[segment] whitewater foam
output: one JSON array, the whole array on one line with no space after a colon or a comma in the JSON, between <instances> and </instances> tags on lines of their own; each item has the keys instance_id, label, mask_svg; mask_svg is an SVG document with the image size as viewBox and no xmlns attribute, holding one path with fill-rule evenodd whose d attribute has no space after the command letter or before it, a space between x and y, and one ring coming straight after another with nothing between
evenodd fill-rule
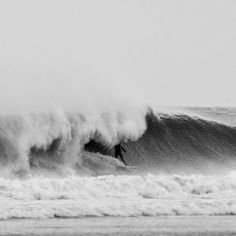
<instances>
[{"instance_id":1,"label":"whitewater foam","mask_svg":"<svg viewBox=\"0 0 236 236\"><path fill-rule=\"evenodd\" d=\"M36 165L39 161L44 162L45 165L56 166L59 164L72 167L81 163L81 158L84 145L92 139L102 143L107 147L111 147L121 141L136 140L142 135L146 128L145 118L144 120L145 112L133 111L132 115L113 111L113 113L94 113L76 114L59 112L55 113L35 114L8 116L1 116L0 121L0 145L1 167L9 170L9 172L29 172L32 165Z\"/></svg>"},{"instance_id":2,"label":"whitewater foam","mask_svg":"<svg viewBox=\"0 0 236 236\"><path fill-rule=\"evenodd\" d=\"M147 216L170 215L221 215L236 214L236 202L235 198L236 190L236 174L232 173L224 176L209 176L195 175L189 176L179 175L169 176L163 175L157 176L153 175L137 176L128 175L118 176L80 177L73 176L61 179L55 178L34 178L26 180L12 180L0 179L0 208L1 214L0 219L19 218L42 218L65 217L104 216Z\"/></svg>"}]
</instances>

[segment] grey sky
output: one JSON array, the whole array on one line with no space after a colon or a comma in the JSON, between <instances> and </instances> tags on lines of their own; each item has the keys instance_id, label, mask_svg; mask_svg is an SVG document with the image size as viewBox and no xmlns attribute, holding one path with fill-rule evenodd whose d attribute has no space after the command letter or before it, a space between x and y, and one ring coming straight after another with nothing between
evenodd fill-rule
<instances>
[{"instance_id":1,"label":"grey sky","mask_svg":"<svg viewBox=\"0 0 236 236\"><path fill-rule=\"evenodd\" d=\"M0 57L1 105L12 103L16 100L29 98L47 102L48 97L60 104L64 98L69 104L79 93L81 97L87 96L90 90L100 98L107 92L110 96L121 91L121 87L126 87L126 93L131 93L135 89L135 97L144 97L161 106L170 105L236 105L236 0L194 0L131 1L125 0L113 1L109 0L59 1L42 0L38 1L23 1L1 0L0 5Z\"/></svg>"}]
</instances>

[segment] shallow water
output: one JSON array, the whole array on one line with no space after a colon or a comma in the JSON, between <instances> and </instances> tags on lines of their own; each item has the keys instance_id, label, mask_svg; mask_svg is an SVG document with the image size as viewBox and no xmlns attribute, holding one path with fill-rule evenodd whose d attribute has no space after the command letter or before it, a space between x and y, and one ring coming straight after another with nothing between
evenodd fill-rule
<instances>
[{"instance_id":1,"label":"shallow water","mask_svg":"<svg viewBox=\"0 0 236 236\"><path fill-rule=\"evenodd\" d=\"M136 218L130 217L126 218L116 217L94 217L74 219L57 219L37 220L39 219L31 220L14 220L0 221L0 235L71 235L83 235L88 236L97 235L126 236L142 235L146 236L161 235L165 236L174 235L236 235L236 216L167 216L163 217L140 217Z\"/></svg>"}]
</instances>

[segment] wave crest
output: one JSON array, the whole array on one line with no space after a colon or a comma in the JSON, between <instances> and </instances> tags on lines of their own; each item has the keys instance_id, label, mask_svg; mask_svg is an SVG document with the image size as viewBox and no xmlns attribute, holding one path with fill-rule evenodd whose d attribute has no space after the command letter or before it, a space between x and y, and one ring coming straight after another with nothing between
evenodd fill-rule
<instances>
[{"instance_id":1,"label":"wave crest","mask_svg":"<svg viewBox=\"0 0 236 236\"><path fill-rule=\"evenodd\" d=\"M83 114L66 114L58 111L58 113L38 114L34 114L22 116L2 116L0 119L0 154L2 166L17 172L22 170L29 171L32 166L41 166L53 168L64 165L69 166L73 168L75 164L80 165L84 146L87 143L92 139L102 143L108 147L111 147L120 141L135 140L141 136L146 128L144 114L136 112L132 116L122 113Z\"/></svg>"},{"instance_id":2,"label":"wave crest","mask_svg":"<svg viewBox=\"0 0 236 236\"><path fill-rule=\"evenodd\" d=\"M116 144L122 142L128 153L123 155L129 165L135 165L139 167L143 170L165 172L187 171L191 173L194 171L209 171L213 168L224 171L235 167L236 141L236 128L232 126L201 118L194 116L179 114L175 114L155 113L149 109L144 112L122 113L118 112L110 113L88 113L80 114L59 112L55 113L22 115L14 116L0 116L0 157L2 168L7 171L19 173L30 172L34 169L38 168L68 172L69 168L72 172L78 172L86 168L95 173L102 173L93 167L98 165L94 163L103 159L102 155L114 155L112 147ZM91 167L84 167L84 163L86 158L94 162Z\"/></svg>"}]
</instances>

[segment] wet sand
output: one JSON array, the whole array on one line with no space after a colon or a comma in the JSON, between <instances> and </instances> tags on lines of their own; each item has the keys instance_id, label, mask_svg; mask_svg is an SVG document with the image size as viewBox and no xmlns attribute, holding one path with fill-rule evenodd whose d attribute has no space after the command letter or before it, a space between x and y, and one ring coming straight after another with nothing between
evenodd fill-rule
<instances>
[{"instance_id":1,"label":"wet sand","mask_svg":"<svg viewBox=\"0 0 236 236\"><path fill-rule=\"evenodd\" d=\"M140 217L136 218L132 217L127 218L113 217L91 217L75 219L37 219L31 220L25 219L0 221L0 235L66 235L70 236L71 235L110 235L123 236L143 235L147 236L156 235L236 235L236 216L169 216L167 217Z\"/></svg>"}]
</instances>

